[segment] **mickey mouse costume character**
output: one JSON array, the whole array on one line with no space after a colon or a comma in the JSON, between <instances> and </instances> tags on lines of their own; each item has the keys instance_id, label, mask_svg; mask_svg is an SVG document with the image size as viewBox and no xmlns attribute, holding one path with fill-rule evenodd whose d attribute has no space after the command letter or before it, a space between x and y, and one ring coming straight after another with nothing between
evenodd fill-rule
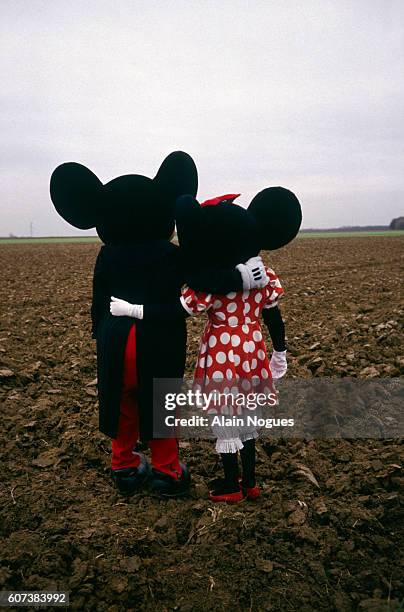
<instances>
[{"instance_id":1,"label":"mickey mouse costume character","mask_svg":"<svg viewBox=\"0 0 404 612\"><path fill-rule=\"evenodd\" d=\"M96 175L83 165L72 162L62 164L52 174L50 185L51 198L58 213L70 224L79 229L95 228L103 243L96 260L93 283L92 321L93 337L97 342L97 358L100 431L112 438L112 477L121 494L130 495L136 492L149 477L149 467L143 455L133 451L138 439L150 442L152 468L151 488L163 495L181 495L189 488L189 470L179 460L177 440L173 439L153 439L152 395L154 378L182 378L184 370L186 347L186 327L183 317L174 317L170 324L159 318L159 308L169 312L178 310L178 294L185 281L201 289L214 288L219 291L237 290L244 286L258 286L265 283L262 262L256 259L238 269L200 271L193 273L178 247L170 242L174 229L174 209L176 197L185 193L196 195L198 179L195 165L191 157L178 150L166 158L153 179L140 175L124 175L103 184ZM110 298L115 295L146 306L145 316L138 308L136 323L129 316L113 317L110 313Z\"/></svg>"},{"instance_id":2,"label":"mickey mouse costume character","mask_svg":"<svg viewBox=\"0 0 404 612\"><path fill-rule=\"evenodd\" d=\"M202 339L194 379L208 390L210 382L232 385L237 380L248 384L251 389L271 384L272 375L277 378L283 376L287 370L284 326L277 300L283 293L280 281L269 267L266 272L269 283L266 288L231 292L224 296L218 292L202 292L189 288L184 288L181 302L187 314L192 316L206 311L209 318ZM202 265L214 268L230 267L257 255L261 249L275 250L289 243L297 235L302 219L300 204L293 193L280 187L264 189L253 199L247 210L232 203L239 194L231 194L206 201L201 206L191 195L183 196L177 201L176 216L179 243L197 267ZM215 481L209 497L214 501L239 502L244 495L251 499L258 497L260 492L255 482L255 429L224 428L220 431L216 447L222 458L225 478ZM274 347L273 355L269 364L259 322L261 312L268 327ZM121 309L135 317L137 305L127 304L121 300L111 302L111 313L119 314ZM241 488L238 470L237 451L240 451L243 470ZM204 248L204 237L208 237L208 248Z\"/></svg>"}]
</instances>

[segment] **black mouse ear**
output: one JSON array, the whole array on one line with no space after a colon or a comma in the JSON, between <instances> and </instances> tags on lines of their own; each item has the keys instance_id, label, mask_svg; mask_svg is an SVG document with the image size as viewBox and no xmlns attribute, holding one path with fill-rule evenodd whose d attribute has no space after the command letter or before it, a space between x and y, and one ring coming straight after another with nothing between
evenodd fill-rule
<instances>
[{"instance_id":1,"label":"black mouse ear","mask_svg":"<svg viewBox=\"0 0 404 612\"><path fill-rule=\"evenodd\" d=\"M260 248L267 250L274 250L278 249L292 241L299 231L302 220L302 213L300 204L296 196L290 191L281 187L271 187L259 192L253 199L248 208L248 210L256 219L260 236Z\"/></svg>"},{"instance_id":2,"label":"black mouse ear","mask_svg":"<svg viewBox=\"0 0 404 612\"><path fill-rule=\"evenodd\" d=\"M73 162L69 162L58 166L52 174L50 182L50 195L53 203L57 211L62 218L75 227L81 229L89 229L96 226L97 214L97 209L100 205L100 197L103 185L96 175L83 165Z\"/></svg>"},{"instance_id":3,"label":"black mouse ear","mask_svg":"<svg viewBox=\"0 0 404 612\"><path fill-rule=\"evenodd\" d=\"M175 217L178 241L183 251L188 255L194 255L198 254L201 243L202 233L202 208L196 199L190 195L183 195L176 200L175 209Z\"/></svg>"},{"instance_id":4,"label":"black mouse ear","mask_svg":"<svg viewBox=\"0 0 404 612\"><path fill-rule=\"evenodd\" d=\"M171 198L178 198L180 195L189 194L196 196L198 185L198 176L195 164L191 156L184 152L180 151L176 151L167 156L161 165L154 179L160 189Z\"/></svg>"}]
</instances>

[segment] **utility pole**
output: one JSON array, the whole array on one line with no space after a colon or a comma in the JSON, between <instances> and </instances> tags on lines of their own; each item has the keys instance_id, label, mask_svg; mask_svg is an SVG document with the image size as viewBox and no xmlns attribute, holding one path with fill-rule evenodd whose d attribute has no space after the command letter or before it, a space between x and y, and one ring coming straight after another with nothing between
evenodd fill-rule
<instances>
[{"instance_id":1,"label":"utility pole","mask_svg":"<svg viewBox=\"0 0 404 612\"><path fill-rule=\"evenodd\" d=\"M31 220L30 225L30 236L32 239L33 235L33 223Z\"/></svg>"}]
</instances>

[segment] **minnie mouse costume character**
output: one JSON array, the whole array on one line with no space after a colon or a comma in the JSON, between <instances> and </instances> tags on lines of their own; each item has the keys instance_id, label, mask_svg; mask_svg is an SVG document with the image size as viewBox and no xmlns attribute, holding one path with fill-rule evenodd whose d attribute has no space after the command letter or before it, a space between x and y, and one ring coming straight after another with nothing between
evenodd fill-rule
<instances>
[{"instance_id":1,"label":"minnie mouse costume character","mask_svg":"<svg viewBox=\"0 0 404 612\"><path fill-rule=\"evenodd\" d=\"M210 380L214 389L217 380L235 381L236 376L243 377L245 390L249 390L251 386L246 377L255 379L255 392L270 391L265 382L271 375L265 344L260 328L259 321L262 309L268 309L276 307L284 292L278 277L272 269L266 267L266 272L269 282L265 288L241 293L231 292L226 295L215 295L199 292L189 287L183 288L181 302L188 315L193 316L206 312L210 323L205 327L201 341L199 356L196 367L194 377L202 382L204 391L209 389ZM201 207L232 203L240 194L222 196L201 203ZM232 453L243 446L231 442ZM254 355L252 359L245 358L250 353Z\"/></svg>"},{"instance_id":2,"label":"minnie mouse costume character","mask_svg":"<svg viewBox=\"0 0 404 612\"><path fill-rule=\"evenodd\" d=\"M181 300L184 307L191 316L206 311L209 317L203 334L195 374L195 380L202 383L202 387L209 388L211 381L222 390L230 392L224 385L231 387L240 385L246 391L264 392L267 396L271 391L271 377L278 378L286 373L285 329L277 302L284 292L273 269L266 270L269 283L266 288L232 292L224 296L201 293L188 288L184 290ZM209 249L206 254L204 264L208 266L232 266L235 261L244 261L258 254L261 249L274 250L286 245L297 235L302 219L300 204L293 193L281 187L266 188L255 196L247 210L233 203L236 196L225 196L200 204L191 196L184 196L177 201L176 212L177 228L180 246L185 242L189 250L202 243L204 234L209 236ZM221 454L225 478L214 481L210 494L211 501L240 502L243 495L253 500L261 493L255 482L255 439L258 435L254 427L219 427L216 431L218 438L215 449ZM265 343L262 336L259 320L261 313L268 328L274 347L272 358L268 361ZM238 469L237 451L240 451L243 473L240 481ZM199 250L194 250L195 265L201 264Z\"/></svg>"},{"instance_id":3,"label":"minnie mouse costume character","mask_svg":"<svg viewBox=\"0 0 404 612\"><path fill-rule=\"evenodd\" d=\"M183 290L181 302L187 314L192 316L206 311L209 318L202 339L195 374L195 382L206 390L218 389L226 392L225 384L231 387L235 384L248 384L248 389L270 391L272 376L279 379L287 370L284 325L277 302L284 291L274 271L268 268L266 273L269 284L266 288L227 292L227 296L218 292L202 292L189 288ZM247 210L232 203L239 194L231 194L206 201L201 205L190 195L179 198L176 207L177 230L180 246L197 267L225 268L258 255L261 249L275 250L289 243L297 235L302 218L300 205L294 193L279 187L264 189L254 198ZM255 483L255 440L257 433L254 428L220 427L216 448L222 457L225 478L215 481L209 497L214 501L239 502L244 495L253 500L261 494ZM274 347L273 355L269 363L259 323L261 312L268 327ZM128 304L120 299L111 302L111 313L118 315L124 313L135 316L138 305ZM240 451L243 470L241 484L238 473L237 451ZM209 241L205 248L205 236Z\"/></svg>"},{"instance_id":4,"label":"minnie mouse costume character","mask_svg":"<svg viewBox=\"0 0 404 612\"><path fill-rule=\"evenodd\" d=\"M150 306L143 319L139 311L135 324L130 316L114 317L110 314L110 296L119 295L131 302L147 305L158 304L166 311L178 309L178 294L185 281L204 290L210 287L223 292L264 283L260 261L255 260L238 270L212 270L193 273L178 247L170 242L174 229L174 209L176 197L185 193L196 195L198 179L195 165L191 157L179 151L169 154L153 179L140 175L124 175L104 184L86 167L77 163L64 163L52 173L50 185L51 198L58 213L73 226L82 229L95 228L103 243L96 260L93 283L92 321L93 337L97 342L97 358L100 430L112 438L112 476L120 492L126 496L135 493L149 476L149 467L144 457L133 450L139 438L149 442L153 471L152 488L166 495L181 495L188 489L190 477L186 466L179 461L178 446L176 439L153 439L152 395L154 378L181 378L184 372L186 348L186 329L184 318L176 317L169 323L159 317L158 307Z\"/></svg>"},{"instance_id":5,"label":"minnie mouse costume character","mask_svg":"<svg viewBox=\"0 0 404 612\"><path fill-rule=\"evenodd\" d=\"M267 268L268 285L264 288L229 293L225 296L202 293L186 287L181 298L183 306L191 316L206 311L208 319L201 342L199 355L195 372L195 380L208 389L211 384L228 393L235 387L241 386L245 392L265 393L267 397L272 389L271 378L281 378L287 371L284 326L278 303L283 291L280 281L272 269ZM297 235L302 219L300 204L293 193L281 187L266 188L255 196L247 210L233 203L237 195L223 196L200 204L190 196L184 196L177 201L176 212L177 228L180 246L185 240L188 250L193 248L195 265L201 264L199 252L195 247L201 244L204 236L209 235L209 249L205 255L204 266L232 267L233 262L244 261L258 254L261 249L274 250L286 245ZM242 500L243 495L253 500L261 493L255 482L255 439L258 434L255 429L244 424L242 428L221 426L215 430L218 436L216 450L221 454L225 478L214 481L210 494L211 501L235 503ZM272 358L269 363L259 321L261 313L268 328L274 347ZM243 471L240 480L238 469L237 451L240 452Z\"/></svg>"}]
</instances>

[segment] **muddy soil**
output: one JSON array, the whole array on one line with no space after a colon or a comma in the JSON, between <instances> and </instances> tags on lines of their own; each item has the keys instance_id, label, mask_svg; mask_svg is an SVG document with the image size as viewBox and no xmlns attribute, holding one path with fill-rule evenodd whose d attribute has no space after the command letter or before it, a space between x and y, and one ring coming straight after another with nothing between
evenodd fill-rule
<instances>
[{"instance_id":1,"label":"muddy soil","mask_svg":"<svg viewBox=\"0 0 404 612\"><path fill-rule=\"evenodd\" d=\"M192 471L194 484L189 499L162 501L143 493L126 501L117 495L109 479L110 441L97 431L96 364L94 343L91 339L89 313L92 273L98 246L91 244L36 245L1 245L0 391L3 429L1 479L1 552L0 587L4 590L69 590L72 610L195 610L385 610L402 608L404 595L402 540L403 517L400 503L402 448L398 440L262 440L258 448L258 477L264 493L257 502L245 501L235 506L213 505L207 498L206 482L221 471L210 441L181 442L181 450ZM309 378L323 376L371 378L404 375L403 309L402 292L404 238L398 237L300 239L268 260L280 276L286 291L283 307L289 346L289 376ZM191 376L203 321L190 321L188 372Z\"/></svg>"}]
</instances>

